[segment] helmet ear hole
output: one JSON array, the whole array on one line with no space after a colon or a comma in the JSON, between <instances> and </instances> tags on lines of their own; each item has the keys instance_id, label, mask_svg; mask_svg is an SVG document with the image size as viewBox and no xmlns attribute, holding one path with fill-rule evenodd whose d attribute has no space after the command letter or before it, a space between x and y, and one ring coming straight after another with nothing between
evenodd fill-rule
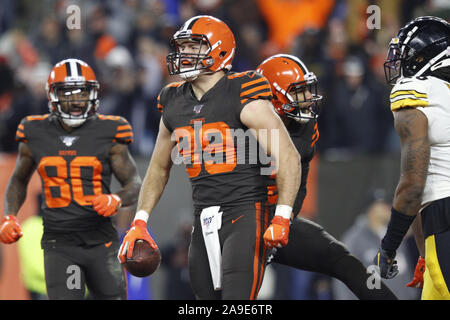
<instances>
[{"instance_id":1,"label":"helmet ear hole","mask_svg":"<svg viewBox=\"0 0 450 320\"><path fill-rule=\"evenodd\" d=\"M227 51L221 51L219 55L220 58L223 58L227 53Z\"/></svg>"}]
</instances>

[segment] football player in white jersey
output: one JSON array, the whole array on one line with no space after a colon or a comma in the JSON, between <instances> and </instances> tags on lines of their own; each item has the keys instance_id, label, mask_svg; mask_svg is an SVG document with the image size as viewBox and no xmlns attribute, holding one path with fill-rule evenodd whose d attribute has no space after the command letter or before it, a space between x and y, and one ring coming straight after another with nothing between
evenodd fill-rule
<instances>
[{"instance_id":1,"label":"football player in white jersey","mask_svg":"<svg viewBox=\"0 0 450 320\"><path fill-rule=\"evenodd\" d=\"M450 24L445 20L435 17L426 16L414 19L399 31L398 35L391 41L385 67L386 79L389 84L394 84L390 97L395 126L401 142L401 175L396 190L389 225L374 262L380 267L380 275L385 278L392 278L399 272L395 259L395 253L408 229L418 215L416 223L421 224L426 247L421 250L421 255L425 254L425 269L422 295L422 299L450 299L450 116ZM418 268L424 263L419 260ZM416 269L417 272L420 278L420 271Z\"/></svg>"}]
</instances>

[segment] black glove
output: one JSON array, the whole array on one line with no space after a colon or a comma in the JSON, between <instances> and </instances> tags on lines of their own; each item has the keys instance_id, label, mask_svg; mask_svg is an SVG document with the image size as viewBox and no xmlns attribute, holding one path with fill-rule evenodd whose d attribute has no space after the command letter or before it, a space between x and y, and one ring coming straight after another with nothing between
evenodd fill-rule
<instances>
[{"instance_id":1,"label":"black glove","mask_svg":"<svg viewBox=\"0 0 450 320\"><path fill-rule=\"evenodd\" d=\"M387 279L391 279L395 277L398 273L398 270L397 261L393 259L395 258L396 252L389 252L381 248L380 248L378 252L373 261L375 265L379 267L380 271L380 276L383 278Z\"/></svg>"}]
</instances>

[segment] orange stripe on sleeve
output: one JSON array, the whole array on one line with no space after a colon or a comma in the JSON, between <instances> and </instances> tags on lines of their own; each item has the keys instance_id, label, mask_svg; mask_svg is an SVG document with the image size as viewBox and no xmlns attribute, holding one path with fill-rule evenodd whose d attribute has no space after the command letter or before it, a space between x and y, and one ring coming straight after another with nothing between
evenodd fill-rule
<instances>
[{"instance_id":1,"label":"orange stripe on sleeve","mask_svg":"<svg viewBox=\"0 0 450 320\"><path fill-rule=\"evenodd\" d=\"M18 130L17 132L16 130L16 135L21 138L25 138L25 134L22 132Z\"/></svg>"},{"instance_id":2,"label":"orange stripe on sleeve","mask_svg":"<svg viewBox=\"0 0 450 320\"><path fill-rule=\"evenodd\" d=\"M98 117L101 120L109 120L118 121L122 118L120 116L108 115L99 114Z\"/></svg>"},{"instance_id":3,"label":"orange stripe on sleeve","mask_svg":"<svg viewBox=\"0 0 450 320\"><path fill-rule=\"evenodd\" d=\"M239 78L245 76L250 72L247 71L243 71L245 72L241 72L234 74L228 76L228 79L232 79Z\"/></svg>"},{"instance_id":4,"label":"orange stripe on sleeve","mask_svg":"<svg viewBox=\"0 0 450 320\"><path fill-rule=\"evenodd\" d=\"M241 97L245 96L257 91L262 90L269 90L270 94L271 93L271 89L269 84L266 84L259 86L249 90L245 91L240 94Z\"/></svg>"},{"instance_id":5,"label":"orange stripe on sleeve","mask_svg":"<svg viewBox=\"0 0 450 320\"><path fill-rule=\"evenodd\" d=\"M50 115L47 114L45 115L35 115L27 116L26 119L27 121L44 120Z\"/></svg>"},{"instance_id":6,"label":"orange stripe on sleeve","mask_svg":"<svg viewBox=\"0 0 450 320\"><path fill-rule=\"evenodd\" d=\"M117 131L129 130L133 130L132 129L131 125L127 124L128 125L122 125L117 127Z\"/></svg>"},{"instance_id":7,"label":"orange stripe on sleeve","mask_svg":"<svg viewBox=\"0 0 450 320\"><path fill-rule=\"evenodd\" d=\"M257 99L261 97L267 97L271 96L272 93L270 92L265 92L258 94L250 98L254 99ZM249 98L246 98L241 100L241 104L244 104Z\"/></svg>"},{"instance_id":8,"label":"orange stripe on sleeve","mask_svg":"<svg viewBox=\"0 0 450 320\"><path fill-rule=\"evenodd\" d=\"M179 81L181 82L176 82L170 83L166 86L168 87L178 87L185 83L185 81Z\"/></svg>"},{"instance_id":9,"label":"orange stripe on sleeve","mask_svg":"<svg viewBox=\"0 0 450 320\"><path fill-rule=\"evenodd\" d=\"M242 84L241 88L243 89L247 87L257 83L266 81L266 78L261 78L247 82L243 84Z\"/></svg>"},{"instance_id":10,"label":"orange stripe on sleeve","mask_svg":"<svg viewBox=\"0 0 450 320\"><path fill-rule=\"evenodd\" d=\"M130 131L122 133L120 133L116 134L115 137L116 138L132 137L133 137L133 133Z\"/></svg>"}]
</instances>

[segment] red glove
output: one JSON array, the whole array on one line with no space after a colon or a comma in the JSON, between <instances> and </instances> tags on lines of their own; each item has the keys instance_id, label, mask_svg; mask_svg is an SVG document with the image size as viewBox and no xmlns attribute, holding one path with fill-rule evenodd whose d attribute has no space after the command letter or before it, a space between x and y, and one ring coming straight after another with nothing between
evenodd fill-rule
<instances>
[{"instance_id":1,"label":"red glove","mask_svg":"<svg viewBox=\"0 0 450 320\"><path fill-rule=\"evenodd\" d=\"M423 288L424 281L423 276L423 275L425 271L425 260L423 257L419 256L416 266L413 278L414 279L405 286L409 287L418 288Z\"/></svg>"},{"instance_id":2,"label":"red glove","mask_svg":"<svg viewBox=\"0 0 450 320\"><path fill-rule=\"evenodd\" d=\"M117 211L121 206L121 200L119 196L115 194L104 194L97 196L92 200L92 204L95 211L100 215L107 217L111 216L117 213Z\"/></svg>"},{"instance_id":3,"label":"red glove","mask_svg":"<svg viewBox=\"0 0 450 320\"><path fill-rule=\"evenodd\" d=\"M135 242L140 239L144 240L148 242L152 248L156 250L158 247L148 232L147 227L147 223L142 220L135 220L132 224L130 229L127 232L126 236L125 236L119 249L118 258L121 263L124 263L126 260L126 258L131 258L133 251Z\"/></svg>"},{"instance_id":4,"label":"red glove","mask_svg":"<svg viewBox=\"0 0 450 320\"><path fill-rule=\"evenodd\" d=\"M3 217L0 223L0 241L5 244L10 244L16 242L23 234L20 226L17 221L16 217L13 215L9 215Z\"/></svg>"},{"instance_id":5,"label":"red glove","mask_svg":"<svg viewBox=\"0 0 450 320\"><path fill-rule=\"evenodd\" d=\"M289 230L290 220L276 215L272 220L271 224L265 232L264 235L264 241L266 246L270 248L275 247L273 246L280 248L284 246L288 243Z\"/></svg>"}]
</instances>

